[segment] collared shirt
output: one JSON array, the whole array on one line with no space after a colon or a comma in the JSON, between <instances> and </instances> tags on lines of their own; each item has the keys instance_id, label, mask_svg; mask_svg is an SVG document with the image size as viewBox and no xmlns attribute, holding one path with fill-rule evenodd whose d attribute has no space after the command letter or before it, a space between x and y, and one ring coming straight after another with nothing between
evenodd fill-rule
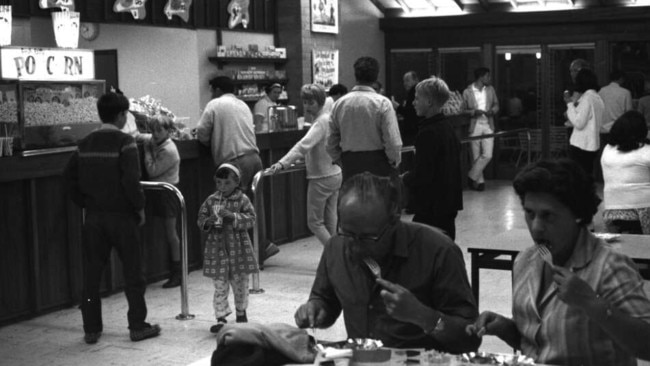
<instances>
[{"instance_id":1,"label":"collared shirt","mask_svg":"<svg viewBox=\"0 0 650 366\"><path fill-rule=\"evenodd\" d=\"M577 107L573 102L567 103L567 118L574 128L570 138L571 145L586 151L598 151L600 144L600 126L602 126L602 122L604 107L603 99L593 90L591 89L586 91L582 94L577 102Z\"/></svg>"},{"instance_id":2,"label":"collared shirt","mask_svg":"<svg viewBox=\"0 0 650 366\"><path fill-rule=\"evenodd\" d=\"M443 341L425 334L422 327L397 320L388 315L380 293L381 289L367 267L361 262L352 259L346 248L347 239L335 235L324 248L310 296L310 301L318 302L325 308L328 315L324 325L332 325L342 310L348 337L353 338L369 338L381 340L385 346L402 348L417 347L432 348L449 352L466 352L478 347L478 341L469 337L462 330L456 339ZM472 321L478 316L477 307L469 285L462 253L457 245L439 230L421 224L399 221L392 235L393 247L382 267L382 277L411 291L421 303L448 316Z\"/></svg>"},{"instance_id":3,"label":"collared shirt","mask_svg":"<svg viewBox=\"0 0 650 366\"><path fill-rule=\"evenodd\" d=\"M357 85L348 93L336 101L331 112L330 133L327 144L327 151L335 163L340 162L342 152L358 152L384 150L390 164L395 167L400 164L402 143L396 115L390 100L384 96L377 93L371 87Z\"/></svg>"},{"instance_id":4,"label":"collared shirt","mask_svg":"<svg viewBox=\"0 0 650 366\"><path fill-rule=\"evenodd\" d=\"M487 111L487 97L486 88L484 85L481 89L477 88L475 84L472 84L472 91L477 105L477 109L484 110L482 111ZM479 115L481 116L476 117L477 122L481 122L486 123L488 122L488 118L484 115Z\"/></svg>"},{"instance_id":5,"label":"collared shirt","mask_svg":"<svg viewBox=\"0 0 650 366\"><path fill-rule=\"evenodd\" d=\"M252 113L247 105L232 94L228 93L211 100L206 106L197 126L197 136L200 142L211 147L213 159L216 166L244 155L252 153L259 153L255 136Z\"/></svg>"},{"instance_id":6,"label":"collared shirt","mask_svg":"<svg viewBox=\"0 0 650 366\"><path fill-rule=\"evenodd\" d=\"M636 365L636 359L617 344L581 310L571 307L558 298L556 286L549 286L540 303L537 303L544 263L534 247L530 246L516 257L513 269L513 319L521 335L521 347L524 354L535 359L537 363L564 365ZM580 233L573 254L564 266L572 271L581 279L587 282L594 291L609 302L611 306L628 315L650 323L650 302L645 294L643 281L631 259L607 247L605 243L583 228Z\"/></svg>"},{"instance_id":7,"label":"collared shirt","mask_svg":"<svg viewBox=\"0 0 650 366\"><path fill-rule=\"evenodd\" d=\"M627 89L622 87L616 82L611 82L610 84L601 88L598 93L602 99L604 104L603 120L602 121L601 132L608 133L610 130L613 124L621 115L627 111L632 110L632 99L631 92Z\"/></svg>"},{"instance_id":8,"label":"collared shirt","mask_svg":"<svg viewBox=\"0 0 650 366\"><path fill-rule=\"evenodd\" d=\"M280 161L285 167L304 155L305 160L307 179L318 179L333 176L341 173L341 168L337 165L332 164L331 158L325 150L325 144L329 129L329 113L321 111L304 137L298 142L294 146Z\"/></svg>"}]
</instances>

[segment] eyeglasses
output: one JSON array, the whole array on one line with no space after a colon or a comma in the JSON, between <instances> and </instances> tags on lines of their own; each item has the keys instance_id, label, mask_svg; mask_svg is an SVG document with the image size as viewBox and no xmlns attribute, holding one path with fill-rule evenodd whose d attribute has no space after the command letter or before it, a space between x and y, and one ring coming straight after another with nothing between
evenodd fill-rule
<instances>
[{"instance_id":1,"label":"eyeglasses","mask_svg":"<svg viewBox=\"0 0 650 366\"><path fill-rule=\"evenodd\" d=\"M338 223L337 226L337 235L347 238L354 239L352 240L363 242L378 242L393 225L395 222L391 221L384 226L380 232L376 235L361 234L361 235L344 231Z\"/></svg>"}]
</instances>

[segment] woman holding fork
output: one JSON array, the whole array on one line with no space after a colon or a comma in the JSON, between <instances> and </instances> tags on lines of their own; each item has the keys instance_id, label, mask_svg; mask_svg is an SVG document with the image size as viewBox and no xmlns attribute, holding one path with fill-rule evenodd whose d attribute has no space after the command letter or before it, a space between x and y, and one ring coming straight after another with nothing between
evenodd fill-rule
<instances>
[{"instance_id":1,"label":"woman holding fork","mask_svg":"<svg viewBox=\"0 0 650 366\"><path fill-rule=\"evenodd\" d=\"M473 325L466 327L469 334L498 336L512 347L519 350L539 363L569 365L636 365L636 358L650 359L650 302L644 291L642 278L630 259L606 246L602 240L595 237L587 228L601 200L596 194L593 180L573 160L556 160L543 160L532 164L522 170L513 181L514 188L522 203L528 228L535 244L519 253L513 267L513 318L508 318L492 312L483 312ZM551 256L544 255L547 249Z\"/></svg>"}]
</instances>

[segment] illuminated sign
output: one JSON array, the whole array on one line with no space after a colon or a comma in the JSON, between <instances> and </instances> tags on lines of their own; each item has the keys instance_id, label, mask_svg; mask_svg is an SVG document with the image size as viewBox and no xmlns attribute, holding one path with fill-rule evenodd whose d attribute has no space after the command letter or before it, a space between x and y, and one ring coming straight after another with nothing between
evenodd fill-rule
<instances>
[{"instance_id":1,"label":"illuminated sign","mask_svg":"<svg viewBox=\"0 0 650 366\"><path fill-rule=\"evenodd\" d=\"M5 79L32 80L55 80L60 81L91 80L95 78L94 63L94 54L92 50L65 49L43 48L13 47L2 47L0 50L0 78Z\"/></svg>"}]
</instances>

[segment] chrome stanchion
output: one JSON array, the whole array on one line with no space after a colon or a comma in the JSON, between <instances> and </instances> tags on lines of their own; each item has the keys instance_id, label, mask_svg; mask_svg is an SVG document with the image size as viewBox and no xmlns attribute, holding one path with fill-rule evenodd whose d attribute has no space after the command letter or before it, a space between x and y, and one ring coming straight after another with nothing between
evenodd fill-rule
<instances>
[{"instance_id":1,"label":"chrome stanchion","mask_svg":"<svg viewBox=\"0 0 650 366\"><path fill-rule=\"evenodd\" d=\"M181 220L181 302L181 313L175 317L178 320L186 320L195 319L194 315L189 313L188 296L187 292L188 260L187 224L186 207L184 198L180 191L172 184L164 182L158 182L142 181L141 184L144 189L148 189L167 190L173 192L178 200L180 206Z\"/></svg>"}]
</instances>

